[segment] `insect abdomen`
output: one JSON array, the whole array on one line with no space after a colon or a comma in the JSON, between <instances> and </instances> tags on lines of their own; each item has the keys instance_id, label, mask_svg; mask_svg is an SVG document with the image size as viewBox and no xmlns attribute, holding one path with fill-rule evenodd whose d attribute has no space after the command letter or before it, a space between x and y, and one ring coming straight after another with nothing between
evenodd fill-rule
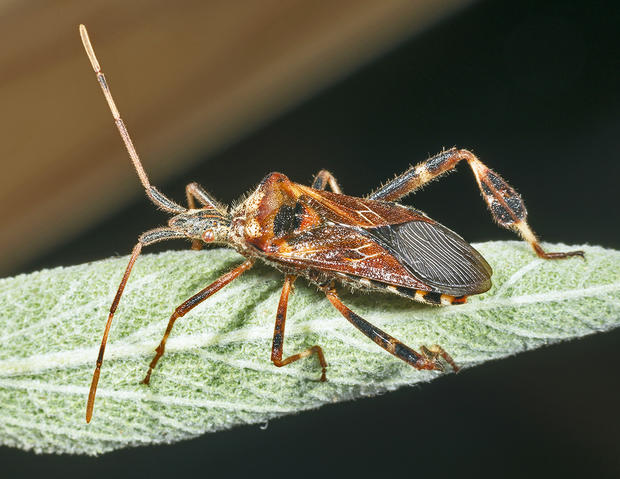
<instances>
[{"instance_id":1,"label":"insect abdomen","mask_svg":"<svg viewBox=\"0 0 620 479\"><path fill-rule=\"evenodd\" d=\"M366 288L373 289L382 290L412 299L426 304L435 305L442 305L463 304L467 302L467 295L455 296L435 291L430 291L415 289L399 286L392 285L378 281L365 278L357 278L349 275L345 281L352 283L356 283Z\"/></svg>"}]
</instances>

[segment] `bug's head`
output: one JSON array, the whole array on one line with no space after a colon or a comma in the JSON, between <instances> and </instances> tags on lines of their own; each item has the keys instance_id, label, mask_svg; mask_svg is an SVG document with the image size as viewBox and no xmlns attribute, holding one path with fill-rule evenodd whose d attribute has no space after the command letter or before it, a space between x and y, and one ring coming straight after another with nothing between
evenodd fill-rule
<instances>
[{"instance_id":1,"label":"bug's head","mask_svg":"<svg viewBox=\"0 0 620 479\"><path fill-rule=\"evenodd\" d=\"M198 210L188 210L171 218L168 223L171 228L180 232L190 238L203 241L208 243L213 242L226 242L227 235L230 228L230 216L215 209L200 209Z\"/></svg>"}]
</instances>

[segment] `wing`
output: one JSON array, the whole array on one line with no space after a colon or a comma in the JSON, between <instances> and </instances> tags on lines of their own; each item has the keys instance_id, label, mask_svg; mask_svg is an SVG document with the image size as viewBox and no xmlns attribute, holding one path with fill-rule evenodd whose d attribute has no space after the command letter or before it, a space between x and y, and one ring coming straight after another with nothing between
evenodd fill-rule
<instances>
[{"instance_id":1,"label":"wing","mask_svg":"<svg viewBox=\"0 0 620 479\"><path fill-rule=\"evenodd\" d=\"M458 235L439 223L423 221L413 221L405 223L366 229L365 233L393 255L419 280L438 291L455 296L477 294L487 291L491 286L492 269L483 257L470 245Z\"/></svg>"},{"instance_id":2,"label":"wing","mask_svg":"<svg viewBox=\"0 0 620 479\"><path fill-rule=\"evenodd\" d=\"M384 247L361 232L348 227L327 225L291 235L278 241L274 246L269 255L270 259L298 268L304 269L308 268L336 272L369 279L389 284L426 291L432 290L428 286L411 274L409 270Z\"/></svg>"},{"instance_id":3,"label":"wing","mask_svg":"<svg viewBox=\"0 0 620 479\"><path fill-rule=\"evenodd\" d=\"M492 269L483 257L459 235L428 217L421 212L392 202L385 202L340 195L328 192L319 192L303 186L304 194L297 200L316 210L323 218L338 224L350 226L357 231L380 246L403 266L415 280L430 287L429 289L456 296L482 293L490 289Z\"/></svg>"}]
</instances>

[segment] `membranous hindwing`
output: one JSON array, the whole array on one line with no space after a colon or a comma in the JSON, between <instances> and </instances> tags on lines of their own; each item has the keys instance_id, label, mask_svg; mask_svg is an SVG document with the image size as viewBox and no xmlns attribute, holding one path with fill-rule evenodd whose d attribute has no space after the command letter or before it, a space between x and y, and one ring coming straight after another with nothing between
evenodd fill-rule
<instances>
[{"instance_id":1,"label":"membranous hindwing","mask_svg":"<svg viewBox=\"0 0 620 479\"><path fill-rule=\"evenodd\" d=\"M415 220L404 223L364 229L365 233L388 251L413 275L435 291L456 296L479 294L491 288L492 268L480 254L460 236L439 223Z\"/></svg>"}]
</instances>

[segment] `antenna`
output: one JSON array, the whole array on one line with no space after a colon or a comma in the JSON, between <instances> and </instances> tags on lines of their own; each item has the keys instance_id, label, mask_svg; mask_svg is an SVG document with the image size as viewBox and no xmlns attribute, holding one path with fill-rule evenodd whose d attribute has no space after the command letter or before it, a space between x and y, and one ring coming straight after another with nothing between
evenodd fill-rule
<instances>
[{"instance_id":1,"label":"antenna","mask_svg":"<svg viewBox=\"0 0 620 479\"><path fill-rule=\"evenodd\" d=\"M123 120L116 105L91 43L86 27L80 23L79 30L82 42L103 93L105 97L117 128L128 152L132 162L141 182L145 189L147 194L152 201L163 209L173 213L182 213L187 211L187 210L168 198L151 185Z\"/></svg>"}]
</instances>

